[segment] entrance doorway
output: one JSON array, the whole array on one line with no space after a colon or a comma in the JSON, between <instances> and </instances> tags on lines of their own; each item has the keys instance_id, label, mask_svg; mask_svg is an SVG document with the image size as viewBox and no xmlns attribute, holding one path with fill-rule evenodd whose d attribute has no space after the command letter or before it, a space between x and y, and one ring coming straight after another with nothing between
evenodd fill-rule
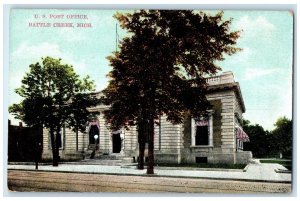
<instances>
[{"instance_id":1,"label":"entrance doorway","mask_svg":"<svg viewBox=\"0 0 300 201\"><path fill-rule=\"evenodd\" d=\"M113 132L112 135L112 143L113 153L120 153L121 151L122 144L121 133L119 132Z\"/></svg>"},{"instance_id":2,"label":"entrance doorway","mask_svg":"<svg viewBox=\"0 0 300 201\"><path fill-rule=\"evenodd\" d=\"M97 143L99 146L99 129L97 125L91 125L89 132L89 144L95 144ZM95 142L95 137L93 136L98 135L97 141Z\"/></svg>"}]
</instances>

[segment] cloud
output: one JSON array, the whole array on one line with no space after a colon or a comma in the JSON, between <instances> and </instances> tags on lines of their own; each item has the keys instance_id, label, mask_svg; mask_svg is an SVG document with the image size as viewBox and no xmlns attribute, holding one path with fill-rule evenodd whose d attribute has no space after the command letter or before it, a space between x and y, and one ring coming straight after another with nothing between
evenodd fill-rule
<instances>
[{"instance_id":1,"label":"cloud","mask_svg":"<svg viewBox=\"0 0 300 201\"><path fill-rule=\"evenodd\" d=\"M28 43L24 42L11 54L11 60L12 62L17 60L33 58L47 56L57 57L57 56L61 55L61 52L59 46L56 44L51 44L47 42L42 43L38 45L28 45Z\"/></svg>"},{"instance_id":2,"label":"cloud","mask_svg":"<svg viewBox=\"0 0 300 201\"><path fill-rule=\"evenodd\" d=\"M75 59L72 55L68 54L68 52L61 48L58 44L45 42L37 45L29 45L27 42L23 43L13 52L12 53L10 57L10 70L16 70L18 69L23 72L29 65L35 62L38 62L43 57L49 56L55 58L61 58L63 62L63 63L67 63L73 65L74 69L80 71L79 74L84 73L86 67L86 63L82 60Z\"/></svg>"},{"instance_id":3,"label":"cloud","mask_svg":"<svg viewBox=\"0 0 300 201\"><path fill-rule=\"evenodd\" d=\"M239 65L242 63L248 62L251 57L253 54L253 50L251 48L247 47L242 47L242 51L236 53L235 55L229 57L227 58L236 65L236 64Z\"/></svg>"},{"instance_id":4,"label":"cloud","mask_svg":"<svg viewBox=\"0 0 300 201\"><path fill-rule=\"evenodd\" d=\"M244 118L250 120L252 124L256 123L262 125L266 129L270 130L274 129L274 124L279 117L285 116L291 119L292 117L292 98L293 100L292 91L292 82L278 82L275 78L272 83L268 84L265 80L264 82L259 81L256 83L252 82L248 90L248 93L243 94L245 99L246 104L246 113L244 114ZM245 86L242 90L246 88Z\"/></svg>"},{"instance_id":5,"label":"cloud","mask_svg":"<svg viewBox=\"0 0 300 201\"><path fill-rule=\"evenodd\" d=\"M59 38L69 42L74 42L87 40L86 39L85 35L79 30L81 29L76 28L59 28L58 37ZM76 25L77 24L73 25L76 26Z\"/></svg>"},{"instance_id":6,"label":"cloud","mask_svg":"<svg viewBox=\"0 0 300 201\"><path fill-rule=\"evenodd\" d=\"M15 94L13 90L21 86L21 81L26 71L27 73L29 69L29 65L33 63L40 62L42 57L49 56L55 58L61 58L63 62L69 64L73 65L76 73L83 76L87 74L86 69L87 69L87 65L85 61L73 57L75 56L69 54L57 44L45 42L37 45L29 45L28 43L24 42L14 51L10 55L9 79L9 92L11 95ZM13 99L16 97L12 98Z\"/></svg>"},{"instance_id":7,"label":"cloud","mask_svg":"<svg viewBox=\"0 0 300 201\"><path fill-rule=\"evenodd\" d=\"M235 27L235 28L239 30L242 29L241 37L247 38L249 37L253 38L254 37L258 37L269 38L272 36L272 32L276 29L275 25L268 21L265 17L261 16L256 17L258 18L252 19L248 16L243 16L236 22Z\"/></svg>"},{"instance_id":8,"label":"cloud","mask_svg":"<svg viewBox=\"0 0 300 201\"><path fill-rule=\"evenodd\" d=\"M34 45L31 46L27 44L29 43L24 42L13 52L10 54L9 81L9 88L12 89L16 89L14 88L20 87L22 78L24 75L24 73L28 71L28 66L33 63L38 62L43 57L50 56L56 58L63 54L62 53L59 48L59 46L55 44L43 43L39 45L34 46Z\"/></svg>"},{"instance_id":9,"label":"cloud","mask_svg":"<svg viewBox=\"0 0 300 201\"><path fill-rule=\"evenodd\" d=\"M247 68L245 72L245 76L244 79L247 80L251 80L264 76L269 75L275 73L276 73L281 70L277 68L268 69L262 68Z\"/></svg>"}]
</instances>

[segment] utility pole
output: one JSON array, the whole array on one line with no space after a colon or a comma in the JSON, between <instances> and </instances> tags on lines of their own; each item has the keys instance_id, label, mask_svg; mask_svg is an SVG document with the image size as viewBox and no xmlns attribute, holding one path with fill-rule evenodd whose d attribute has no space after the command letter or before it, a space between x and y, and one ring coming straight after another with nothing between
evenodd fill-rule
<instances>
[{"instance_id":1,"label":"utility pole","mask_svg":"<svg viewBox=\"0 0 300 201\"><path fill-rule=\"evenodd\" d=\"M118 39L117 26L117 22L116 25L116 53L117 51L118 43Z\"/></svg>"}]
</instances>

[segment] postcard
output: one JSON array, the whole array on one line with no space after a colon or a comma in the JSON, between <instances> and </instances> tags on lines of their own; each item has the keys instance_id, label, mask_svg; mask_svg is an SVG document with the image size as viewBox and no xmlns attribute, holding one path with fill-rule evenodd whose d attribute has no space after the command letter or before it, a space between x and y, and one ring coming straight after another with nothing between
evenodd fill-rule
<instances>
[{"instance_id":1,"label":"postcard","mask_svg":"<svg viewBox=\"0 0 300 201\"><path fill-rule=\"evenodd\" d=\"M8 84L8 145L7 186L10 192L83 192L182 193L243 194L277 193L288 195L292 192L293 160L293 121L292 116L294 48L294 12L287 10L200 10L184 10L180 9L158 10L139 9L133 10L119 10L95 8L85 9L74 8L66 9L11 8L9 12L9 51Z\"/></svg>"}]
</instances>

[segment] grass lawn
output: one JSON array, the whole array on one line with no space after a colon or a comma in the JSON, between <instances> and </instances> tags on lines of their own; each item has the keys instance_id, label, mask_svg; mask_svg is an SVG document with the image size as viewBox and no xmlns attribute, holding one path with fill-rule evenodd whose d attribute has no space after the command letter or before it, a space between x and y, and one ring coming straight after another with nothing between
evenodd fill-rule
<instances>
[{"instance_id":1,"label":"grass lawn","mask_svg":"<svg viewBox=\"0 0 300 201\"><path fill-rule=\"evenodd\" d=\"M211 168L228 169L243 169L247 166L244 164L208 164L197 163L193 164L158 164L155 166L168 167L183 167L200 168Z\"/></svg>"},{"instance_id":2,"label":"grass lawn","mask_svg":"<svg viewBox=\"0 0 300 201\"><path fill-rule=\"evenodd\" d=\"M292 161L290 160L272 159L268 160L269 159L261 159L260 162L263 163L277 163L282 165L288 169L288 170L292 170Z\"/></svg>"}]
</instances>

